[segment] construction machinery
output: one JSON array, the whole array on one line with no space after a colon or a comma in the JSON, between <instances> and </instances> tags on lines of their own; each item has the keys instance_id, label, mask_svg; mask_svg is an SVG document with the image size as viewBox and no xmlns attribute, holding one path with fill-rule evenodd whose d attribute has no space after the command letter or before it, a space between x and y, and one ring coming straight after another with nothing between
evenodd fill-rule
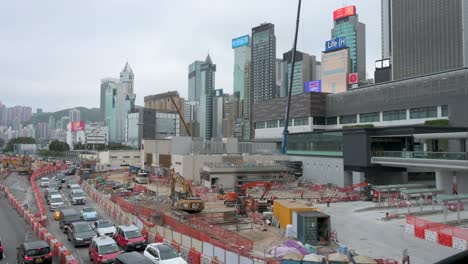
<instances>
[{"instance_id":1,"label":"construction machinery","mask_svg":"<svg viewBox=\"0 0 468 264\"><path fill-rule=\"evenodd\" d=\"M260 213L261 212L265 211L269 206L268 202L265 198L267 194L271 189L274 183L270 182L259 181L257 182L248 182L238 186L236 191L232 192L228 192L224 195L224 190L220 189L220 193L223 194L224 203L227 207L231 207L235 206L239 214L244 214L248 211L254 211L256 207ZM249 188L253 188L256 187L263 187L264 190L259 200L257 201L250 196L247 192Z\"/></svg>"},{"instance_id":2,"label":"construction machinery","mask_svg":"<svg viewBox=\"0 0 468 264\"><path fill-rule=\"evenodd\" d=\"M171 192L170 196L172 201L173 208L184 211L190 213L197 213L203 210L205 205L203 200L199 197L195 197L193 194L189 184L187 182L179 173L176 173L174 169L172 169L171 184ZM177 181L182 187L184 192L176 192L175 188Z\"/></svg>"},{"instance_id":3,"label":"construction machinery","mask_svg":"<svg viewBox=\"0 0 468 264\"><path fill-rule=\"evenodd\" d=\"M31 157L27 155L23 155L17 159L16 169L18 173L19 174L23 174L30 175L32 172L32 161Z\"/></svg>"}]
</instances>

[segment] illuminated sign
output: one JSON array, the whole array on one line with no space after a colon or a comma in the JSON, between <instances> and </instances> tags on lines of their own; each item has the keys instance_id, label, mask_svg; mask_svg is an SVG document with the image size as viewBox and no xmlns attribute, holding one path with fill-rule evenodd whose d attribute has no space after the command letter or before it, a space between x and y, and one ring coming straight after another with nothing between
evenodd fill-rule
<instances>
[{"instance_id":1,"label":"illuminated sign","mask_svg":"<svg viewBox=\"0 0 468 264\"><path fill-rule=\"evenodd\" d=\"M321 92L321 80L316 80L314 81L310 81L305 83L305 93L312 92Z\"/></svg>"},{"instance_id":2,"label":"illuminated sign","mask_svg":"<svg viewBox=\"0 0 468 264\"><path fill-rule=\"evenodd\" d=\"M355 15L356 13L356 8L353 4L353 6L349 6L338 9L333 12L333 18L335 21L346 17Z\"/></svg>"},{"instance_id":3,"label":"illuminated sign","mask_svg":"<svg viewBox=\"0 0 468 264\"><path fill-rule=\"evenodd\" d=\"M75 122L71 122L71 130L72 132L79 131L80 131L84 130L85 126L85 122L83 121L79 121Z\"/></svg>"},{"instance_id":4,"label":"illuminated sign","mask_svg":"<svg viewBox=\"0 0 468 264\"><path fill-rule=\"evenodd\" d=\"M358 82L358 74L356 73L352 73L350 74L349 75L349 84L357 84Z\"/></svg>"},{"instance_id":5,"label":"illuminated sign","mask_svg":"<svg viewBox=\"0 0 468 264\"><path fill-rule=\"evenodd\" d=\"M247 46L249 43L249 35L244 35L246 36L239 37L232 40L232 49L244 46Z\"/></svg>"},{"instance_id":6,"label":"illuminated sign","mask_svg":"<svg viewBox=\"0 0 468 264\"><path fill-rule=\"evenodd\" d=\"M346 38L344 37L339 37L325 42L325 51L331 51L341 49L346 47Z\"/></svg>"}]
</instances>

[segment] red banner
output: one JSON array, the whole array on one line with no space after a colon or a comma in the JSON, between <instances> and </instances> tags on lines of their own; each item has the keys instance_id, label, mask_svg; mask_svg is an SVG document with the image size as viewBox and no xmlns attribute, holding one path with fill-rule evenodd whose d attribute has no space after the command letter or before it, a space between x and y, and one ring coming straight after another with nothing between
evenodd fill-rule
<instances>
[{"instance_id":1,"label":"red banner","mask_svg":"<svg viewBox=\"0 0 468 264\"><path fill-rule=\"evenodd\" d=\"M333 12L333 17L335 21L339 19L346 18L344 17L352 16L356 14L356 8L353 4L352 6L349 6L338 9Z\"/></svg>"},{"instance_id":2,"label":"red banner","mask_svg":"<svg viewBox=\"0 0 468 264\"><path fill-rule=\"evenodd\" d=\"M85 122L83 121L79 121L75 122L72 122L71 125L71 131L73 132L77 131L81 131L85 129Z\"/></svg>"}]
</instances>

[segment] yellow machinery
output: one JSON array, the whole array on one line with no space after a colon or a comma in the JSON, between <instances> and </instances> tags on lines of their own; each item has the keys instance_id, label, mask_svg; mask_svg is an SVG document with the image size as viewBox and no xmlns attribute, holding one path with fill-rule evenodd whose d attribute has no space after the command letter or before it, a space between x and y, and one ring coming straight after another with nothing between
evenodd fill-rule
<instances>
[{"instance_id":1,"label":"yellow machinery","mask_svg":"<svg viewBox=\"0 0 468 264\"><path fill-rule=\"evenodd\" d=\"M28 175L32 173L32 167L31 169L32 163L31 157L27 156L28 155L24 155L20 157L17 160L16 171L17 169L18 174L26 174Z\"/></svg>"},{"instance_id":2,"label":"yellow machinery","mask_svg":"<svg viewBox=\"0 0 468 264\"><path fill-rule=\"evenodd\" d=\"M197 213L203 210L205 205L203 200L199 197L194 197L189 185L182 176L178 173L176 173L174 169L172 169L171 184L171 192L172 206L177 209L180 210L191 213ZM179 182L183 188L183 192L176 192L175 189L176 182Z\"/></svg>"}]
</instances>

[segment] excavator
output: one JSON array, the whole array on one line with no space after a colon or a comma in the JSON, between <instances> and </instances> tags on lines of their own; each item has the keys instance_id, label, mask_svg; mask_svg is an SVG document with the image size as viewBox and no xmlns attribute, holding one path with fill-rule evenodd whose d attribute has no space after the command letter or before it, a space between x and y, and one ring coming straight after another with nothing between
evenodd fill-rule
<instances>
[{"instance_id":1,"label":"excavator","mask_svg":"<svg viewBox=\"0 0 468 264\"><path fill-rule=\"evenodd\" d=\"M224 203L227 207L231 207L235 206L239 214L244 214L248 211L254 211L257 206L258 210L263 212L268 207L268 203L265 199L265 197L272 187L274 183L270 182L258 181L260 182L248 182L238 186L237 191L233 192L227 192L225 195L224 194L224 190L220 189L220 193L224 196ZM248 189L254 187L263 187L264 189L263 193L258 201L246 194Z\"/></svg>"},{"instance_id":2,"label":"excavator","mask_svg":"<svg viewBox=\"0 0 468 264\"><path fill-rule=\"evenodd\" d=\"M170 196L172 200L172 204L173 208L184 211L190 213L198 213L203 210L205 205L203 200L199 197L194 196L191 189L189 185L183 177L178 173L176 173L174 169L172 169L171 184L171 192ZM181 184L183 188L183 192L176 192L175 188L177 181Z\"/></svg>"},{"instance_id":3,"label":"excavator","mask_svg":"<svg viewBox=\"0 0 468 264\"><path fill-rule=\"evenodd\" d=\"M17 161L16 169L18 173L19 174L23 174L30 175L32 172L32 160L30 156L24 155L20 157L19 157Z\"/></svg>"}]
</instances>

